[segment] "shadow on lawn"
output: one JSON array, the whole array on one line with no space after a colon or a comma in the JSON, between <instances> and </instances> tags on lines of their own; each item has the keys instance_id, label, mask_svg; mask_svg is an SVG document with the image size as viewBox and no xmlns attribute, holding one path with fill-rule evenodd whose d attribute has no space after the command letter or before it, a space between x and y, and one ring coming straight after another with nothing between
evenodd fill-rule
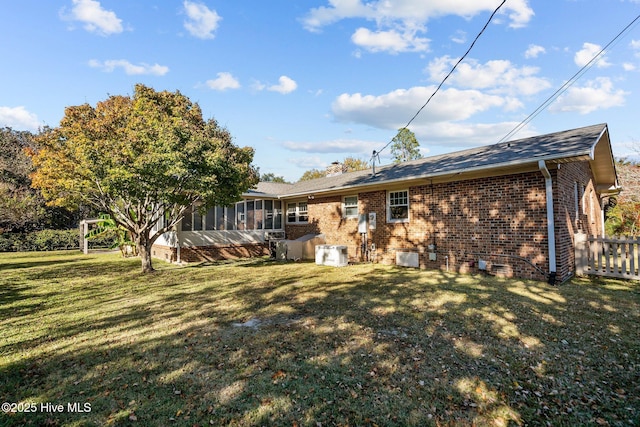
<instances>
[{"instance_id":1,"label":"shadow on lawn","mask_svg":"<svg viewBox=\"0 0 640 427\"><path fill-rule=\"evenodd\" d=\"M344 269L259 262L241 263L246 269L241 278L231 265L200 266L160 273L162 285L145 289L146 299L116 295L94 317L59 327L52 338L62 344L42 357L28 357L0 367L0 375L7 379L0 392L15 401L91 402L90 414L16 414L7 419L18 425L36 422L129 425L200 425L212 423L219 425L504 425L515 424L626 425L640 422L640 359L636 326L640 318L637 288L623 282L616 288L580 281L556 288L543 283L510 281L374 266L351 266ZM128 271L116 277L127 281Z\"/></svg>"},{"instance_id":2,"label":"shadow on lawn","mask_svg":"<svg viewBox=\"0 0 640 427\"><path fill-rule=\"evenodd\" d=\"M57 259L53 260L45 258L37 260L30 259L29 261L8 262L0 263L0 272L4 270L27 269L35 267L61 266L69 264L76 264L76 263L89 260L91 258L76 258L78 257L69 260Z\"/></svg>"}]
</instances>

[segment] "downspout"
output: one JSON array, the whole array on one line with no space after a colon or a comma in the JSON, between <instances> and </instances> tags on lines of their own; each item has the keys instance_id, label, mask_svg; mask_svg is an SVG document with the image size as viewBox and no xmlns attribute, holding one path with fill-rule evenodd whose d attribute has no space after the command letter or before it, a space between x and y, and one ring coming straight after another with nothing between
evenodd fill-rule
<instances>
[{"instance_id":1,"label":"downspout","mask_svg":"<svg viewBox=\"0 0 640 427\"><path fill-rule=\"evenodd\" d=\"M538 165L541 172L545 179L546 197L547 221L548 244L549 264L549 270L548 283L553 285L555 282L557 273L556 258L556 250L555 227L554 213L553 194L552 188L553 184L551 175L544 160L539 160Z\"/></svg>"},{"instance_id":2,"label":"downspout","mask_svg":"<svg viewBox=\"0 0 640 427\"><path fill-rule=\"evenodd\" d=\"M600 212L601 230L601 237L604 239L606 235L605 232L605 222L606 220L605 215L605 211L603 207L603 203L604 201L601 195L598 199L599 203Z\"/></svg>"}]
</instances>

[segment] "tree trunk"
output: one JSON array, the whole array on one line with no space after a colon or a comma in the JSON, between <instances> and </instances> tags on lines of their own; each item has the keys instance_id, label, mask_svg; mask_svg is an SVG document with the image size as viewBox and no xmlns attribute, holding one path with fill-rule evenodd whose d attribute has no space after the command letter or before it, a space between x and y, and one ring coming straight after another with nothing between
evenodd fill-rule
<instances>
[{"instance_id":1,"label":"tree trunk","mask_svg":"<svg viewBox=\"0 0 640 427\"><path fill-rule=\"evenodd\" d=\"M148 237L148 235L141 235L136 239L137 241L138 251L140 255L141 261L142 273L149 273L155 271L152 265L151 254L151 248L153 243Z\"/></svg>"}]
</instances>

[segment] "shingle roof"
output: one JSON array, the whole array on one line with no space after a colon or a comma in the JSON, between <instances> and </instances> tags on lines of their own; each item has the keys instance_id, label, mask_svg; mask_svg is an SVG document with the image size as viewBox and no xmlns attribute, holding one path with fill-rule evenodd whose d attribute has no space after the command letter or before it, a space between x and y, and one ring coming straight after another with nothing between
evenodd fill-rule
<instances>
[{"instance_id":1,"label":"shingle roof","mask_svg":"<svg viewBox=\"0 0 640 427\"><path fill-rule=\"evenodd\" d=\"M246 196L250 196L258 198L260 197L275 198L281 194L285 194L291 191L293 184L272 182L259 182L256 187L256 188L248 190L245 194Z\"/></svg>"},{"instance_id":2,"label":"shingle roof","mask_svg":"<svg viewBox=\"0 0 640 427\"><path fill-rule=\"evenodd\" d=\"M560 163L570 161L592 159L594 150L601 137L607 130L607 124L599 124L581 128L527 138L424 158L399 164L394 164L376 167L376 172L374 176L371 169L300 182L271 190L283 197L325 192L341 189L346 189L420 179L426 179L464 173L476 170L488 170L536 164L541 160ZM613 165L613 157L603 162Z\"/></svg>"}]
</instances>

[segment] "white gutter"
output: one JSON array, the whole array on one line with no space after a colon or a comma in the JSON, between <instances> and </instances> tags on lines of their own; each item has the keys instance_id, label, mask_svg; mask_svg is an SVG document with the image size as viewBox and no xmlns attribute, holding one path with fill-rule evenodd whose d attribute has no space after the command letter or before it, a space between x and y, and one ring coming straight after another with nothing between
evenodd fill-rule
<instances>
[{"instance_id":1,"label":"white gutter","mask_svg":"<svg viewBox=\"0 0 640 427\"><path fill-rule=\"evenodd\" d=\"M545 179L546 193L547 225L549 262L549 283L553 284L555 281L557 269L556 262L556 250L555 227L554 213L553 194L552 188L553 184L551 175L544 160L539 160L538 165L540 170Z\"/></svg>"}]
</instances>

